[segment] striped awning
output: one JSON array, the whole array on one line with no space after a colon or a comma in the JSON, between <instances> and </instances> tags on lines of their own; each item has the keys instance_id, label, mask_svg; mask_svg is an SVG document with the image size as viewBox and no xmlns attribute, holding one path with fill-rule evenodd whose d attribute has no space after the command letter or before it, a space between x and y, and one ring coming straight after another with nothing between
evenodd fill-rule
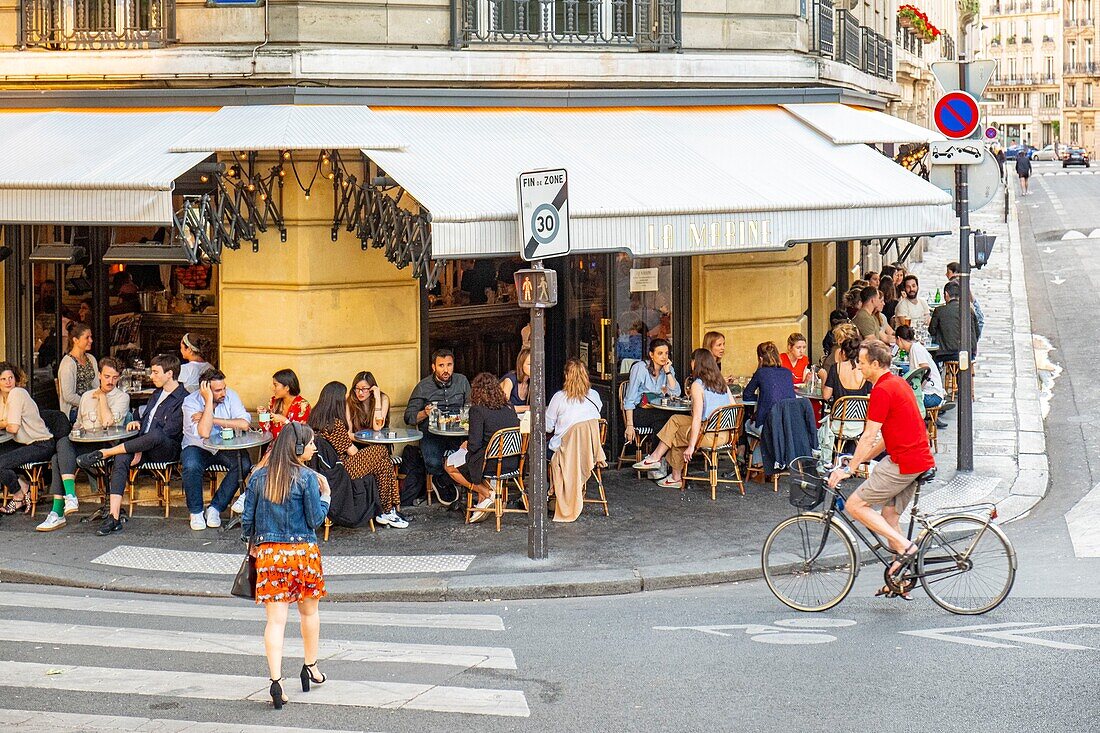
<instances>
[{"instance_id":1,"label":"striped awning","mask_svg":"<svg viewBox=\"0 0 1100 733\"><path fill-rule=\"evenodd\" d=\"M807 104L785 104L781 106L836 144L877 143L925 143L947 139L938 132L877 111L838 103L811 103Z\"/></svg>"},{"instance_id":2,"label":"striped awning","mask_svg":"<svg viewBox=\"0 0 1100 733\"><path fill-rule=\"evenodd\" d=\"M114 224L163 225L173 221L172 191L175 180L208 157L208 153L170 154L167 143L180 137L208 116L210 111L123 111L84 111L0 112L0 204L0 223L109 225Z\"/></svg>"},{"instance_id":3,"label":"striped awning","mask_svg":"<svg viewBox=\"0 0 1100 733\"><path fill-rule=\"evenodd\" d=\"M402 151L365 150L372 160L431 213L433 258L452 258L514 255L519 249L516 179L519 172L562 167L568 170L572 248L577 252L628 251L638 256L772 250L803 242L856 240L947 233L951 228L951 197L865 144L839 144L781 106L723 107L558 109L374 108L378 115L408 143Z\"/></svg>"}]
</instances>

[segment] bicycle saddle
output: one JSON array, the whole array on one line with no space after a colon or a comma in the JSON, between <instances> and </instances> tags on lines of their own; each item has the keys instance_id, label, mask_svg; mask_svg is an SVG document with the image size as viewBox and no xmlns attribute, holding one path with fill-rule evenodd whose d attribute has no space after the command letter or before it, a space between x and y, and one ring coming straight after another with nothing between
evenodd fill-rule
<instances>
[{"instance_id":1,"label":"bicycle saddle","mask_svg":"<svg viewBox=\"0 0 1100 733\"><path fill-rule=\"evenodd\" d=\"M917 483L922 485L929 482L935 478L938 469L935 466L918 475L916 479Z\"/></svg>"}]
</instances>

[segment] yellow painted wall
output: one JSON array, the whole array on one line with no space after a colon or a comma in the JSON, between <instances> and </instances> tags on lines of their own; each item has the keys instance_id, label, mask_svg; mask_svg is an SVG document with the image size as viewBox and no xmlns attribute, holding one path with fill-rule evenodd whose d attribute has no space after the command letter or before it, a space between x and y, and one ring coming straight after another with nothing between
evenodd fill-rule
<instances>
[{"instance_id":1,"label":"yellow painted wall","mask_svg":"<svg viewBox=\"0 0 1100 733\"><path fill-rule=\"evenodd\" d=\"M9 359L10 355L7 354L6 345L6 329L5 325L6 312L5 299L0 291L0 355L5 359ZM0 285L5 282L6 273L5 269L6 263L0 263Z\"/></svg>"},{"instance_id":2,"label":"yellow painted wall","mask_svg":"<svg viewBox=\"0 0 1100 733\"><path fill-rule=\"evenodd\" d=\"M821 340L824 336L829 324L829 313L836 308L836 263L837 245L833 243L812 244L811 265L811 289L810 296L814 323L811 329L813 334L809 344L811 360L816 361L821 358Z\"/></svg>"},{"instance_id":3,"label":"yellow painted wall","mask_svg":"<svg viewBox=\"0 0 1100 733\"><path fill-rule=\"evenodd\" d=\"M391 424L399 424L407 397L420 376L419 281L412 278L410 268L399 270L387 261L381 249L361 250L359 241L341 228L338 242L331 242L332 188L319 182L312 190L310 201L288 181L284 196L284 212L288 230L287 243L281 243L275 229L262 236L258 254L246 243L238 251L225 251L220 274L220 364L250 410L270 400L270 375L282 368L292 368L298 375L304 396L313 404L324 384L335 379L348 385L358 370L371 370L391 400Z\"/></svg>"},{"instance_id":4,"label":"yellow painted wall","mask_svg":"<svg viewBox=\"0 0 1100 733\"><path fill-rule=\"evenodd\" d=\"M722 368L727 375L748 376L755 371L757 364L755 349L759 342L772 340L782 352L791 331L805 331L807 324L804 314L808 307L806 245L799 245L783 252L693 256L692 273L693 315L693 344L700 344L705 331L716 330L726 335L726 351Z\"/></svg>"}]
</instances>

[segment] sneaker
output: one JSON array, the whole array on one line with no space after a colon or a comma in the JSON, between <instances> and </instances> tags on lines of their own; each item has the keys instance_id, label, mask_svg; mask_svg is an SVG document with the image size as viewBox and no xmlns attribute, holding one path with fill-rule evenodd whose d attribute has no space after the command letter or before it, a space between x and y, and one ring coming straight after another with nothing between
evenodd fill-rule
<instances>
[{"instance_id":1,"label":"sneaker","mask_svg":"<svg viewBox=\"0 0 1100 733\"><path fill-rule=\"evenodd\" d=\"M945 421L941 419L937 419L936 424L937 428L943 429L948 427L948 423Z\"/></svg>"},{"instance_id":2,"label":"sneaker","mask_svg":"<svg viewBox=\"0 0 1100 733\"><path fill-rule=\"evenodd\" d=\"M955 408L957 404L954 402L946 402L941 405L940 415L943 414Z\"/></svg>"},{"instance_id":3,"label":"sneaker","mask_svg":"<svg viewBox=\"0 0 1100 733\"><path fill-rule=\"evenodd\" d=\"M395 509L393 511L399 518L408 523L411 523L412 519L402 513L399 510Z\"/></svg>"},{"instance_id":4,"label":"sneaker","mask_svg":"<svg viewBox=\"0 0 1100 733\"><path fill-rule=\"evenodd\" d=\"M101 451L92 451L92 452L80 455L76 460L78 466L86 472L93 470L94 465L104 458Z\"/></svg>"},{"instance_id":5,"label":"sneaker","mask_svg":"<svg viewBox=\"0 0 1100 733\"><path fill-rule=\"evenodd\" d=\"M378 515L374 518L374 522L379 525L386 526L390 525L390 519L393 513L392 510L391 512L385 513Z\"/></svg>"},{"instance_id":6,"label":"sneaker","mask_svg":"<svg viewBox=\"0 0 1100 733\"><path fill-rule=\"evenodd\" d=\"M207 527L216 528L221 526L220 512L215 507L211 506L206 510L205 517L205 522Z\"/></svg>"},{"instance_id":7,"label":"sneaker","mask_svg":"<svg viewBox=\"0 0 1100 733\"><path fill-rule=\"evenodd\" d=\"M234 502L231 507L231 512L238 514L243 514L245 502L245 494L243 491Z\"/></svg>"},{"instance_id":8,"label":"sneaker","mask_svg":"<svg viewBox=\"0 0 1100 733\"><path fill-rule=\"evenodd\" d=\"M669 476L657 482L658 486L663 488L682 489L682 481L675 481Z\"/></svg>"},{"instance_id":9,"label":"sneaker","mask_svg":"<svg viewBox=\"0 0 1100 733\"><path fill-rule=\"evenodd\" d=\"M79 503L78 498L74 495L65 495L64 500L65 504L64 511L65 516L75 513L79 511Z\"/></svg>"},{"instance_id":10,"label":"sneaker","mask_svg":"<svg viewBox=\"0 0 1100 733\"><path fill-rule=\"evenodd\" d=\"M123 528L123 522L109 515L104 519L99 528L96 532L97 536L107 536L115 532L120 532Z\"/></svg>"},{"instance_id":11,"label":"sneaker","mask_svg":"<svg viewBox=\"0 0 1100 733\"><path fill-rule=\"evenodd\" d=\"M493 506L496 500L495 494L491 494L489 497L477 503L476 506L479 509L486 509Z\"/></svg>"},{"instance_id":12,"label":"sneaker","mask_svg":"<svg viewBox=\"0 0 1100 733\"><path fill-rule=\"evenodd\" d=\"M409 524L406 520L402 519L396 512L391 510L391 511L387 516L389 527L395 529L403 529L408 528Z\"/></svg>"},{"instance_id":13,"label":"sneaker","mask_svg":"<svg viewBox=\"0 0 1100 733\"><path fill-rule=\"evenodd\" d=\"M65 518L52 511L50 511L46 519L36 527L36 531L43 532L47 532L55 530L65 526L67 522Z\"/></svg>"},{"instance_id":14,"label":"sneaker","mask_svg":"<svg viewBox=\"0 0 1100 733\"><path fill-rule=\"evenodd\" d=\"M469 520L469 523L477 523L482 521L494 513L486 511L477 511L472 513Z\"/></svg>"},{"instance_id":15,"label":"sneaker","mask_svg":"<svg viewBox=\"0 0 1100 733\"><path fill-rule=\"evenodd\" d=\"M659 469L661 466L661 462L653 459L648 455L641 461L637 462L632 465L632 469L643 471L650 471Z\"/></svg>"},{"instance_id":16,"label":"sneaker","mask_svg":"<svg viewBox=\"0 0 1100 733\"><path fill-rule=\"evenodd\" d=\"M458 495L457 488L451 485L439 486L439 482L433 480L432 485L432 489L438 502L445 507L449 507L457 501Z\"/></svg>"},{"instance_id":17,"label":"sneaker","mask_svg":"<svg viewBox=\"0 0 1100 733\"><path fill-rule=\"evenodd\" d=\"M194 513L190 514L190 528L196 531L205 530L207 526L203 513Z\"/></svg>"}]
</instances>

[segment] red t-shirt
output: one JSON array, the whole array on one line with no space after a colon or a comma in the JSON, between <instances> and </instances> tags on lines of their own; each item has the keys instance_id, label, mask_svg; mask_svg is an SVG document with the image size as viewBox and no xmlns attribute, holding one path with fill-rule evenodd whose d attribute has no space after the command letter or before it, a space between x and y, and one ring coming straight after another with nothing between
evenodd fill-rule
<instances>
[{"instance_id":1,"label":"red t-shirt","mask_svg":"<svg viewBox=\"0 0 1100 733\"><path fill-rule=\"evenodd\" d=\"M787 353L783 351L780 355L781 365L792 373L795 384L802 384L806 369L809 367L809 360L807 356L800 357L796 363L792 364Z\"/></svg>"},{"instance_id":2,"label":"red t-shirt","mask_svg":"<svg viewBox=\"0 0 1100 733\"><path fill-rule=\"evenodd\" d=\"M887 453L903 475L920 473L933 467L935 462L929 447L927 431L916 401L915 392L905 380L887 371L878 379L871 391L866 420L881 423L881 431Z\"/></svg>"}]
</instances>

